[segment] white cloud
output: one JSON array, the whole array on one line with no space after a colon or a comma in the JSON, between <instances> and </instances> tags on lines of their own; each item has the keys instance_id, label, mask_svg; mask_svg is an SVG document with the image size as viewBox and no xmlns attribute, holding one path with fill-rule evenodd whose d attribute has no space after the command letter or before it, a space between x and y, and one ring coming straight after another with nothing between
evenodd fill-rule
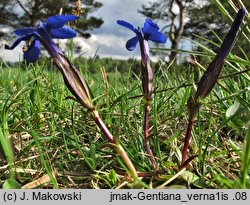
<instances>
[{"instance_id":1,"label":"white cloud","mask_svg":"<svg viewBox=\"0 0 250 205\"><path fill-rule=\"evenodd\" d=\"M0 58L5 60L6 61L13 62L17 61L22 60L22 46L25 44L21 44L14 49L16 50L8 50L4 49L4 45L6 44L10 44L11 43L4 40L1 42L0 49Z\"/></svg>"},{"instance_id":2,"label":"white cloud","mask_svg":"<svg viewBox=\"0 0 250 205\"><path fill-rule=\"evenodd\" d=\"M4 27L0 28L0 30L2 33L6 33L10 32L11 29L8 27Z\"/></svg>"},{"instance_id":3,"label":"white cloud","mask_svg":"<svg viewBox=\"0 0 250 205\"><path fill-rule=\"evenodd\" d=\"M107 57L120 58L128 58L130 55L131 57L136 54L135 53L127 51L125 47L126 41L124 38L113 34L108 34L102 33L104 34L94 34L88 39L76 38L76 41L73 42L77 45L82 45L82 52L86 51L83 56L90 56L92 57L97 52L98 55L102 57Z\"/></svg>"}]
</instances>

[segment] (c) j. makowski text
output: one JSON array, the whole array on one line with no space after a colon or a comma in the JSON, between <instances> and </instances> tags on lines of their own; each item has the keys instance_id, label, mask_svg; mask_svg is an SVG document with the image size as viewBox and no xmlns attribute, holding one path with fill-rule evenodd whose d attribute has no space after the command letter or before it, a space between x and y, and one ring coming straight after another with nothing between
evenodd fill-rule
<instances>
[{"instance_id":1,"label":"(c) j. makowski text","mask_svg":"<svg viewBox=\"0 0 250 205\"><path fill-rule=\"evenodd\" d=\"M82 194L81 192L63 193L59 193L41 192L32 192L31 196L26 194L26 192L23 192L21 196L20 195L20 200L32 200L37 201L43 200L54 201L66 201L64 200L73 201L79 201L83 199Z\"/></svg>"}]
</instances>

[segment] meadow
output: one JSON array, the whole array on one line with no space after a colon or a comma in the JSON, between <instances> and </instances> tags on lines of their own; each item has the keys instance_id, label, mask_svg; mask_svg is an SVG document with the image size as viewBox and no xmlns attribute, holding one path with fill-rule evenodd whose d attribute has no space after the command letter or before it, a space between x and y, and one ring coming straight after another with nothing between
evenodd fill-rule
<instances>
[{"instance_id":1,"label":"meadow","mask_svg":"<svg viewBox=\"0 0 250 205\"><path fill-rule=\"evenodd\" d=\"M244 148L243 144L249 142L249 131L247 135L249 123L249 73L243 72L249 65L249 61L229 63L223 68L223 73L213 91L205 101L192 133L191 155L196 155L192 161L189 170L179 173L179 167L188 114L186 108L186 102L192 89L193 77L192 70L193 65L171 65L161 64L161 71L154 79L155 91L151 110L150 129L150 141L159 169L154 172L143 144L143 108L141 84L140 78L128 68L127 74L121 74L118 70L107 74L104 67L96 74L91 74L91 68L87 69L82 68L82 74L88 83L93 96L94 102L103 120L113 134L117 136L137 169L139 177L138 181L132 183L126 173L126 168L122 161L110 147L84 108L70 98L71 94L67 89L59 72L41 64L22 68L17 66L7 66L2 62L0 71L1 93L1 130L6 129L13 148L15 167L8 171L3 153L1 159L1 185L8 176L9 172L13 172L18 183L25 188L127 188L155 188L163 185L167 188L191 187L198 188L234 188L243 187L242 180L242 172L248 173L249 166L244 160L245 155L249 155L249 147ZM244 186L250 187L248 176ZM163 184L177 174L176 179ZM179 73L174 67L178 67Z\"/></svg>"},{"instance_id":2,"label":"meadow","mask_svg":"<svg viewBox=\"0 0 250 205\"><path fill-rule=\"evenodd\" d=\"M144 188L148 189L163 188L250 188L249 171L250 167L250 101L249 50L244 50L238 43L240 39L248 40L249 31L246 22L233 49L228 56L216 85L206 98L202 99L202 105L195 122L191 134L192 139L189 146L188 165L182 168L182 152L189 115L187 108L187 101L197 87L197 83L216 54L208 45L218 48L223 39L214 33L218 41L212 42L204 37L196 35L193 43L198 47L199 51L190 51L178 50L178 52L192 57L192 61L179 63L159 61L153 64L154 71L153 86L153 99L151 105L149 121L148 138L157 166L153 167L150 157L144 146L144 103L140 69L140 61L133 60L123 61L108 59L98 59L95 55L92 59L76 58L71 62L76 65L88 86L93 103L104 123L113 135L116 142L122 146L136 169L138 178L131 177L130 172L123 160L114 150L114 146L107 140L90 115L91 109L88 110L79 104L65 85L61 74L48 58L41 59L33 64L26 65L22 62L10 64L0 60L0 188L88 188L92 189L105 188ZM154 52L164 55L170 50L155 48Z\"/></svg>"}]
</instances>

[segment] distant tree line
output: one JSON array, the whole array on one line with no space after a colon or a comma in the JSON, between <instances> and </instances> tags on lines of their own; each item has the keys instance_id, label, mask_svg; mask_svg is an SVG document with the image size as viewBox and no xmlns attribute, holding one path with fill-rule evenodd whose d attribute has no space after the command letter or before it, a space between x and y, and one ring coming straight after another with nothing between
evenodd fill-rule
<instances>
[{"instance_id":1,"label":"distant tree line","mask_svg":"<svg viewBox=\"0 0 250 205\"><path fill-rule=\"evenodd\" d=\"M159 20L165 23L163 29L172 45L171 46L172 50L169 55L169 62L176 58L177 53L176 50L180 48L181 37L187 37L192 39L199 40L192 34L194 33L206 38L214 42L218 42L218 40L214 34L213 31L220 37L223 39L229 28L232 22L228 19L225 18L212 1L206 0L201 1L187 0L160 0L158 1L150 2L147 4L143 4L139 12L146 16L155 20ZM242 40L237 42L239 46L233 50L239 55L243 55L239 47L240 46L245 52L246 50L246 55L250 55L249 43L243 37ZM229 11L232 16L236 16L234 11L229 4L228 0L220 0L223 6ZM215 50L217 49L214 45L208 42L201 42L207 44L211 48ZM248 9L250 5L250 1L242 1ZM233 1L238 8L242 7L236 3L239 1ZM193 49L197 49L195 46Z\"/></svg>"},{"instance_id":2,"label":"distant tree line","mask_svg":"<svg viewBox=\"0 0 250 205\"><path fill-rule=\"evenodd\" d=\"M103 19L88 15L93 12L102 7L102 3L94 0L84 0L78 1L82 4L76 4L78 0L59 0L55 1L47 0L0 0L0 26L2 27L13 28L28 27L37 25L39 21L44 20L50 16L62 14L76 14L82 16L75 24L75 28L80 35L81 36L87 38L91 35L89 31L93 29L98 28L103 24ZM0 31L0 36L7 36L10 34L5 32Z\"/></svg>"},{"instance_id":3,"label":"distant tree line","mask_svg":"<svg viewBox=\"0 0 250 205\"><path fill-rule=\"evenodd\" d=\"M140 67L141 61L138 59L132 58L126 59L128 60L123 59L103 58L99 58L101 57L97 56L94 58L88 57L90 58L80 57L73 60L75 66L83 71L87 71L93 73L93 74L97 73L101 73L101 69L104 68L107 73L111 73L117 71L122 74L128 73L130 72L133 76L133 74L140 75ZM37 64L45 69L53 70L54 66L52 60L48 57L40 57L37 62ZM27 68L25 62L14 62L16 63L4 62L0 57L0 64L1 64L3 68L12 67L20 67L20 66L26 69ZM152 66L156 73L157 73L160 67L161 62L152 62Z\"/></svg>"}]
</instances>

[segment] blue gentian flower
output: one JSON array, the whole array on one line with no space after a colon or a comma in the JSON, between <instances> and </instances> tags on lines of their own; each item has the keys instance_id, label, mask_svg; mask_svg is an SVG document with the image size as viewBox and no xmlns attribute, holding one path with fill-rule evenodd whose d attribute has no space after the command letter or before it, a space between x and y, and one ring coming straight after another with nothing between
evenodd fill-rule
<instances>
[{"instance_id":1,"label":"blue gentian flower","mask_svg":"<svg viewBox=\"0 0 250 205\"><path fill-rule=\"evenodd\" d=\"M117 22L118 24L127 28L133 31L136 35L136 36L127 41L126 46L126 47L129 51L133 51L136 47L139 41L140 46L141 56L141 62L142 84L144 97L147 103L150 103L152 100L152 92L153 84L152 86L153 76L153 72L150 63L148 40L152 41L156 43L166 43L166 36L160 32L159 31L159 26L156 24L150 19L146 19L145 24L144 22L144 27L140 29L140 28L136 29L133 25L127 22L122 20L118 20Z\"/></svg>"},{"instance_id":2,"label":"blue gentian flower","mask_svg":"<svg viewBox=\"0 0 250 205\"><path fill-rule=\"evenodd\" d=\"M41 29L45 31L51 38L62 39L67 39L75 37L77 35L75 31L67 26L63 26L68 22L73 21L79 18L78 16L70 15L60 15L56 16L52 16L48 18L45 22L40 22L39 26L37 27L30 27L18 29L13 32L19 37L14 43L11 47L7 46L4 47L7 49L13 49L22 41L26 41L26 48L23 49L24 54L24 58L29 62L34 62L39 58L40 50L40 40L37 39L37 37L36 33Z\"/></svg>"},{"instance_id":3,"label":"blue gentian flower","mask_svg":"<svg viewBox=\"0 0 250 205\"><path fill-rule=\"evenodd\" d=\"M149 134L149 116L150 106L152 102L153 98L153 71L151 65L149 51L148 40L152 41L156 43L166 43L166 39L165 35L159 32L159 26L150 19L146 19L143 28L136 29L133 25L125 21L121 20L117 21L118 24L127 28L133 31L137 35L126 42L126 47L129 51L133 51L136 47L139 41L140 50L141 54L141 69L142 85L144 101L144 123L143 127L144 131L144 145L146 149L151 161L154 168L156 168L156 162L149 144L148 138Z\"/></svg>"},{"instance_id":4,"label":"blue gentian flower","mask_svg":"<svg viewBox=\"0 0 250 205\"><path fill-rule=\"evenodd\" d=\"M133 31L136 35L136 36L127 41L126 46L126 47L129 51L133 51L136 47L137 43L141 40L145 40L148 41L148 40L152 41L156 43L166 43L166 39L165 35L160 32L159 31L159 26L156 24L150 19L146 19L145 24L144 22L144 26L141 30L140 28L136 29L133 25L127 22L122 20L118 20L117 22L118 24L127 28Z\"/></svg>"},{"instance_id":5,"label":"blue gentian flower","mask_svg":"<svg viewBox=\"0 0 250 205\"><path fill-rule=\"evenodd\" d=\"M24 52L29 61L34 61L38 58L40 50L40 43L42 43L45 49L48 51L54 62L62 74L66 85L68 88L76 98L76 100L84 106L89 110L93 110L93 107L91 99L88 88L84 80L81 76L79 71L72 65L67 57L60 49L53 40L52 38L61 38L59 39L67 38L71 38L77 35L76 34L75 31L69 28L64 26L65 23L80 18L72 15L65 16L57 16L49 17L45 23L40 23L40 26L35 28L33 27L29 28L25 28L14 31L20 37L14 42L12 46L5 45L5 49L13 49L22 41L32 41L27 51Z\"/></svg>"}]
</instances>

